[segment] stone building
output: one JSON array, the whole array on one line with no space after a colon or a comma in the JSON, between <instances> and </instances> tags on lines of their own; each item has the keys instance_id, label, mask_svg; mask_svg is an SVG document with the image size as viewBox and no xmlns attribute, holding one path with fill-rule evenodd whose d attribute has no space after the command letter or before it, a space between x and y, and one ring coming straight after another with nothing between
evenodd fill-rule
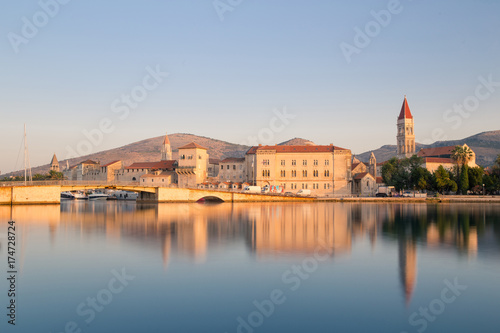
<instances>
[{"instance_id":1,"label":"stone building","mask_svg":"<svg viewBox=\"0 0 500 333\"><path fill-rule=\"evenodd\" d=\"M172 151L168 135L166 135L162 144L160 161L146 162L135 162L128 166L117 169L114 172L115 181L126 182L135 182L146 183L153 186L167 186L176 185L178 181L176 170L178 164L176 160L172 160Z\"/></svg>"},{"instance_id":2,"label":"stone building","mask_svg":"<svg viewBox=\"0 0 500 333\"><path fill-rule=\"evenodd\" d=\"M100 166L98 162L90 160L86 160L74 165L68 167L63 173L65 179L70 180L76 181L91 180L97 173Z\"/></svg>"},{"instance_id":3,"label":"stone building","mask_svg":"<svg viewBox=\"0 0 500 333\"><path fill-rule=\"evenodd\" d=\"M351 150L330 145L263 146L261 145L250 148L245 155L245 176L246 180L257 186L279 186L284 191L298 192L301 188L311 190L311 195L350 195L352 190L351 163Z\"/></svg>"},{"instance_id":4,"label":"stone building","mask_svg":"<svg viewBox=\"0 0 500 333\"><path fill-rule=\"evenodd\" d=\"M207 177L207 173L209 158L207 151L207 149L194 142L188 144L179 148L179 159L178 166L176 169L179 187L189 187L196 188L198 184L204 183Z\"/></svg>"},{"instance_id":5,"label":"stone building","mask_svg":"<svg viewBox=\"0 0 500 333\"><path fill-rule=\"evenodd\" d=\"M446 146L444 147L423 148L418 152L417 156L423 158L423 166L431 172L436 171L440 165L449 170L453 169L457 165L456 161L452 159L452 152L455 148L455 146ZM476 155L465 143L462 147L470 149L472 153L471 159L469 160L468 165L470 167L476 167Z\"/></svg>"},{"instance_id":6,"label":"stone building","mask_svg":"<svg viewBox=\"0 0 500 333\"><path fill-rule=\"evenodd\" d=\"M381 179L376 175L378 174L377 167L377 162L374 154L372 151L368 165L354 158L351 169L353 179L352 194L360 196L374 196L378 189L379 184L381 183Z\"/></svg>"},{"instance_id":7,"label":"stone building","mask_svg":"<svg viewBox=\"0 0 500 333\"><path fill-rule=\"evenodd\" d=\"M224 181L227 182L242 182L246 181L246 167L245 158L230 157L220 161L219 166L219 179L222 183Z\"/></svg>"},{"instance_id":8,"label":"stone building","mask_svg":"<svg viewBox=\"0 0 500 333\"><path fill-rule=\"evenodd\" d=\"M220 159L209 158L209 161L207 173L207 178L211 178L214 179L218 178L219 170Z\"/></svg>"}]
</instances>

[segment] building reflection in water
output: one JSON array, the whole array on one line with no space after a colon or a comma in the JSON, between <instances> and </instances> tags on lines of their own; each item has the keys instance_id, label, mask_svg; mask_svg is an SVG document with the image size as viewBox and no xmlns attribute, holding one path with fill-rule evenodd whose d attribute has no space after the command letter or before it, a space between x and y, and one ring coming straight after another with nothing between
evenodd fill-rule
<instances>
[{"instance_id":1,"label":"building reflection in water","mask_svg":"<svg viewBox=\"0 0 500 333\"><path fill-rule=\"evenodd\" d=\"M157 251L159 259L166 270L173 255L190 258L199 263L204 263L209 251L219 247L226 251L232 243L244 243L257 260L271 256L290 255L311 255L318 247L331 249L332 256L349 254L355 240L367 237L373 251L379 236L398 241L399 273L403 295L408 305L417 285L417 252L419 247L425 247L429 250L453 250L472 258L477 255L479 246L499 246L500 234L497 221L498 209L487 205L434 205L418 203L412 204L296 203L228 204L211 205L193 204L166 204L150 205L131 202L85 202L81 201L47 206L0 206L0 216L3 220L14 219L22 232L27 234L47 232L50 243L54 244L68 232L77 232L82 237L105 237L108 242L120 242L124 239L131 243ZM0 249L5 247L6 239L0 239ZM480 237L485 234L494 236Z\"/></svg>"}]
</instances>

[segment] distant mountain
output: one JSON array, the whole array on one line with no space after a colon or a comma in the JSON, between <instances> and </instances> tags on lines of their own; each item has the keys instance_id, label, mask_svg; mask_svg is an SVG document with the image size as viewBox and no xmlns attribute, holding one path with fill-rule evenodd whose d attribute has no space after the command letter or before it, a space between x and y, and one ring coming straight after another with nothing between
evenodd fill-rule
<instances>
[{"instance_id":1,"label":"distant mountain","mask_svg":"<svg viewBox=\"0 0 500 333\"><path fill-rule=\"evenodd\" d=\"M159 161L161 154L161 145L165 136L159 136L152 138L143 140L120 147L83 156L76 158L69 159L68 164L73 165L88 159L106 163L116 160L122 160L126 166L134 162L149 161ZM169 138L172 148L174 160L178 158L178 148L193 141L207 148L210 158L221 159L228 157L243 157L246 152L250 147L245 145L241 145L196 135L181 133L169 134ZM429 145L416 144L417 151L423 148L455 145L467 143L475 152L477 157L477 163L483 166L491 166L500 152L500 131L492 131L482 133L460 140L446 141L442 141ZM396 155L396 145L385 145L380 148L373 151L376 157L379 162L385 161ZM278 145L302 145L315 144L310 141L302 138L293 138ZM49 169L49 164L44 165L32 168L32 174L41 173L47 173ZM355 156L360 160L367 162L372 151L369 151ZM22 175L23 171L16 171L1 176ZM59 160L61 169L64 169L66 165L66 160ZM50 161L52 154L47 154L47 161Z\"/></svg>"},{"instance_id":2,"label":"distant mountain","mask_svg":"<svg viewBox=\"0 0 500 333\"><path fill-rule=\"evenodd\" d=\"M314 143L308 140L301 138L294 138L289 140L278 144L279 145L314 145Z\"/></svg>"},{"instance_id":3,"label":"distant mountain","mask_svg":"<svg viewBox=\"0 0 500 333\"><path fill-rule=\"evenodd\" d=\"M459 140L438 141L430 145L425 145L416 143L416 150L417 152L422 148L426 148L461 145L466 144L476 153L476 163L482 166L490 166L494 164L496 158L500 153L500 130L498 131L491 131L478 134ZM365 162L369 161L370 155L373 151L378 162L386 161L396 155L397 149L396 145L385 145L380 148L375 150L356 155L357 158Z\"/></svg>"},{"instance_id":4,"label":"distant mountain","mask_svg":"<svg viewBox=\"0 0 500 333\"><path fill-rule=\"evenodd\" d=\"M132 164L133 162L154 161L160 160L161 156L161 146L165 136L161 136L143 140L120 147L87 155L76 158L72 158L67 161L70 166L88 159L101 162L102 164L117 160L122 160L125 166ZM168 134L172 149L172 154L174 159L178 159L178 148L193 141L207 148L210 158L221 159L228 157L243 157L250 147L243 145L235 144L223 141L195 135L182 133ZM51 165L48 164L32 168L32 174L40 173L43 174L48 172ZM20 175L24 171L18 171L2 175L1 177L13 175ZM66 168L66 160L59 159L60 169ZM47 155L47 161L50 161L52 155Z\"/></svg>"}]
</instances>

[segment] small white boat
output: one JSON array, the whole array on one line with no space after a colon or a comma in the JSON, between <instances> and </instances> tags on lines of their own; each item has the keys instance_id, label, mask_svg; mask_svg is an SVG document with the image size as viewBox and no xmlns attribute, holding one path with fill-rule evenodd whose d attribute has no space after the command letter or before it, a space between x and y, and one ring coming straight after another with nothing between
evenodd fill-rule
<instances>
[{"instance_id":1,"label":"small white boat","mask_svg":"<svg viewBox=\"0 0 500 333\"><path fill-rule=\"evenodd\" d=\"M85 200L88 199L87 195L82 191L73 191L69 192L74 196L74 200L75 199Z\"/></svg>"},{"instance_id":2,"label":"small white boat","mask_svg":"<svg viewBox=\"0 0 500 333\"><path fill-rule=\"evenodd\" d=\"M108 194L95 191L89 194L88 195L88 199L91 200L107 200L109 196Z\"/></svg>"},{"instance_id":3,"label":"small white boat","mask_svg":"<svg viewBox=\"0 0 500 333\"><path fill-rule=\"evenodd\" d=\"M61 197L60 195L61 200L74 200L75 198L75 197L71 192L65 191L63 192L61 192Z\"/></svg>"},{"instance_id":4,"label":"small white boat","mask_svg":"<svg viewBox=\"0 0 500 333\"><path fill-rule=\"evenodd\" d=\"M117 200L136 200L138 197L138 193L134 192L124 191L118 190L120 191L115 191L110 198Z\"/></svg>"}]
</instances>

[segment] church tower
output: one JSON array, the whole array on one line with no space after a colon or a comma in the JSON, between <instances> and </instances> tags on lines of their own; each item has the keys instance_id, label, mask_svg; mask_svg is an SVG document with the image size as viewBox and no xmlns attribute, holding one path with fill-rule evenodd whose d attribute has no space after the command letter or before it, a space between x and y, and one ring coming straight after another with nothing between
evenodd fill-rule
<instances>
[{"instance_id":1,"label":"church tower","mask_svg":"<svg viewBox=\"0 0 500 333\"><path fill-rule=\"evenodd\" d=\"M372 152L370 156L369 165L369 172L376 180L377 176L377 163L376 158L373 152Z\"/></svg>"},{"instance_id":2,"label":"church tower","mask_svg":"<svg viewBox=\"0 0 500 333\"><path fill-rule=\"evenodd\" d=\"M172 160L172 155L171 146L168 137L167 133L165 136L165 137L161 150L161 160L163 161Z\"/></svg>"},{"instance_id":3,"label":"church tower","mask_svg":"<svg viewBox=\"0 0 500 333\"><path fill-rule=\"evenodd\" d=\"M53 171L59 172L60 168L59 167L59 163L57 159L55 154L54 154L52 159L51 162L50 170L55 170Z\"/></svg>"},{"instance_id":4,"label":"church tower","mask_svg":"<svg viewBox=\"0 0 500 333\"><path fill-rule=\"evenodd\" d=\"M397 121L397 157L400 158L410 157L415 154L415 145L414 124L414 120L407 102L406 95Z\"/></svg>"}]
</instances>

